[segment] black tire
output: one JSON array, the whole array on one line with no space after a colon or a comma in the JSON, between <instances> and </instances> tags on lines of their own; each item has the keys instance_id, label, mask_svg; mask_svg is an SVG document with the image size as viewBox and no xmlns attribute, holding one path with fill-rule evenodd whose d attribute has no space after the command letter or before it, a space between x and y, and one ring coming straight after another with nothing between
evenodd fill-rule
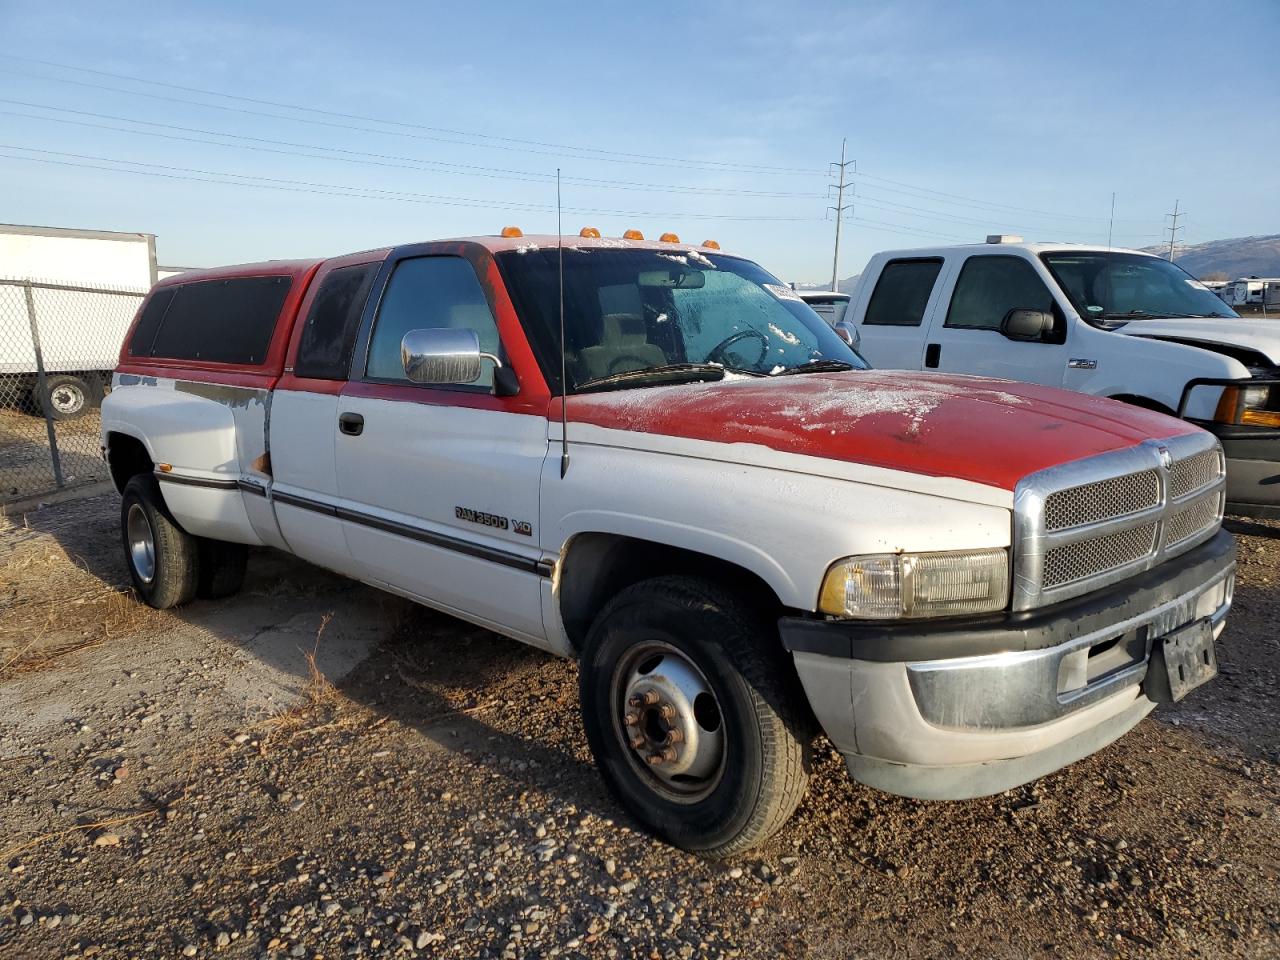
<instances>
[{"instance_id":1,"label":"black tire","mask_svg":"<svg viewBox=\"0 0 1280 960\"><path fill-rule=\"evenodd\" d=\"M149 605L157 609L168 609L188 602L195 596L198 578L198 545L196 539L179 527L163 502L157 481L152 476L138 475L130 479L124 489L121 508L121 530L126 562L135 591ZM144 548L135 552L134 545L146 532L150 534L151 550L149 567L146 561ZM140 525L145 520L145 531Z\"/></svg>"},{"instance_id":2,"label":"black tire","mask_svg":"<svg viewBox=\"0 0 1280 960\"><path fill-rule=\"evenodd\" d=\"M587 739L608 788L621 804L650 831L679 848L715 858L732 856L761 843L780 829L800 802L807 784L813 736L812 718L792 665L785 656L772 621L720 586L693 578L672 576L648 580L625 589L606 605L589 630L580 667L580 697ZM655 747L632 748L646 734L648 719L636 720L627 678L645 674L643 661L635 671L626 666L655 645L674 651L694 666L716 700L715 726L698 719L700 737L718 726L722 731L718 772L687 785L671 783L652 771L661 760L649 753L647 768L640 755ZM662 711L670 705L661 699L643 710ZM687 788L692 791L683 797L671 791ZM690 742L682 737L679 750Z\"/></svg>"},{"instance_id":3,"label":"black tire","mask_svg":"<svg viewBox=\"0 0 1280 960\"><path fill-rule=\"evenodd\" d=\"M196 596L205 599L219 599L235 594L241 589L246 574L248 551L247 545L202 538L198 538L198 575Z\"/></svg>"},{"instance_id":4,"label":"black tire","mask_svg":"<svg viewBox=\"0 0 1280 960\"><path fill-rule=\"evenodd\" d=\"M66 374L47 375L45 379L47 393L51 401L46 408L51 419L62 421L79 419L101 403L101 386L93 380ZM43 415L46 411L45 394L40 389L38 379L32 390L32 399L37 412Z\"/></svg>"}]
</instances>

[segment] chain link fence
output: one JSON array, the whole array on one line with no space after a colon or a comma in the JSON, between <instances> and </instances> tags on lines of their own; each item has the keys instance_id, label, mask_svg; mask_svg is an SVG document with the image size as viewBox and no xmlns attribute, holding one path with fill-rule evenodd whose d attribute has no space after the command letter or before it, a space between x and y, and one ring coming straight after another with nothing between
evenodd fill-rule
<instances>
[{"instance_id":1,"label":"chain link fence","mask_svg":"<svg viewBox=\"0 0 1280 960\"><path fill-rule=\"evenodd\" d=\"M116 366L123 338L145 292L118 288L100 288L0 279L0 503L23 499L108 478L99 445L100 403L110 387L111 370Z\"/></svg>"}]
</instances>

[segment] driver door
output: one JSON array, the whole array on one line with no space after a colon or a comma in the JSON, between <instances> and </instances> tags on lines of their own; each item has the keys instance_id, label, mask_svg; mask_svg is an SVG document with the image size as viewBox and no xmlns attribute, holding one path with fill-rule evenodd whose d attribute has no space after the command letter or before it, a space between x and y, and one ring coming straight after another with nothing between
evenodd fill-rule
<instances>
[{"instance_id":1,"label":"driver door","mask_svg":"<svg viewBox=\"0 0 1280 960\"><path fill-rule=\"evenodd\" d=\"M456 328L476 331L483 352L505 358L494 314L471 263L460 256L406 255L394 261L363 349L357 349L350 380L340 396L333 425L338 485L342 506L338 513L352 557L363 575L424 602L532 643L544 644L537 522L540 478L549 440L545 408L534 411L522 396L495 396L492 364L486 360L479 382L460 386L411 383L404 371L400 350L403 334L419 328Z\"/></svg>"},{"instance_id":2,"label":"driver door","mask_svg":"<svg viewBox=\"0 0 1280 960\"><path fill-rule=\"evenodd\" d=\"M933 315L925 345L924 368L1016 380L1052 386L1062 386L1068 357L1066 317L1033 263L1019 256L976 254L967 258L956 272L949 291L945 291ZM1005 314L1014 309L1031 309L1053 313L1055 320L1054 332L1044 341L1032 342L1009 340L999 330Z\"/></svg>"}]
</instances>

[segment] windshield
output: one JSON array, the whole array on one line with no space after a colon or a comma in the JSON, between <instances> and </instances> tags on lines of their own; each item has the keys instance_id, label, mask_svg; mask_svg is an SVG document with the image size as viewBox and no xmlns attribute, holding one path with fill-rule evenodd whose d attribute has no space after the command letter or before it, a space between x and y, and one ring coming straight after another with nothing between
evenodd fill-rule
<instances>
[{"instance_id":1,"label":"windshield","mask_svg":"<svg viewBox=\"0 0 1280 960\"><path fill-rule=\"evenodd\" d=\"M567 374L571 392L607 381L611 387L622 388L670 381L682 369L688 378L713 379L736 375L775 375L809 365L802 373L838 367L866 369L868 365L792 290L752 262L675 247L672 251L565 246L564 251L564 291ZM557 249L531 247L497 254L499 266L550 385L559 393L559 274Z\"/></svg>"},{"instance_id":2,"label":"windshield","mask_svg":"<svg viewBox=\"0 0 1280 960\"><path fill-rule=\"evenodd\" d=\"M1169 261L1133 253L1077 252L1043 253L1042 258L1083 319L1096 321L1140 319L1144 317L1239 317L1224 301L1197 280Z\"/></svg>"}]
</instances>

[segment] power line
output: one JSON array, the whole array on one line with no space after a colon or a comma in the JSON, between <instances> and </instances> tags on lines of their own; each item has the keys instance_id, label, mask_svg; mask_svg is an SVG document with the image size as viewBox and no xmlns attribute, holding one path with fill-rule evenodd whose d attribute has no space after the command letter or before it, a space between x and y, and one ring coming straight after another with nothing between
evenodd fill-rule
<instances>
[{"instance_id":1,"label":"power line","mask_svg":"<svg viewBox=\"0 0 1280 960\"><path fill-rule=\"evenodd\" d=\"M375 165L526 182L550 182L551 175L541 172L428 160L406 156L348 149L326 145L294 142L173 124L18 100L0 98L1 103L76 115L240 141L323 152L335 156L325 157L288 150L274 150L212 140L159 134L149 131L0 110L0 114L39 120L84 126L137 135L155 136L188 142L269 152L315 159L344 159L350 157L363 158L350 162L371 163ZM738 196L767 199L776 198L819 198L821 194L783 191L760 191L735 188L695 187L582 177L564 177L565 181L580 185L625 190L711 196Z\"/></svg>"},{"instance_id":2,"label":"power line","mask_svg":"<svg viewBox=\"0 0 1280 960\"><path fill-rule=\"evenodd\" d=\"M375 123L398 128L493 142L479 143L443 139L437 136L417 138L465 146L486 147L503 144L585 154L579 159L642 164L721 173L816 175L811 169L638 153L512 137L434 126L407 121L338 111L258 97L245 96L53 61L0 53L2 59L60 69L239 102L314 114L318 116ZM902 188L897 191L886 185L879 189L916 198L955 205L994 209L1100 225L1107 219L1054 212L996 202L938 190L861 171L861 178ZM100 84L41 74L26 74L10 70L15 74L55 82L287 121L310 123L377 134L411 136L394 130L379 130L244 109ZM666 187L665 192L681 192L715 188L690 188ZM774 196L775 192L743 191L743 195ZM1148 220L1133 220L1132 223L1152 223ZM600 181L601 185L616 186L608 181ZM568 183L582 178L565 178Z\"/></svg>"},{"instance_id":3,"label":"power line","mask_svg":"<svg viewBox=\"0 0 1280 960\"><path fill-rule=\"evenodd\" d=\"M982 200L957 194L948 193L866 173L859 170L858 177L905 188L920 193L933 195L921 199L936 199L944 201L951 201L955 205L976 205L980 207L989 207L1019 213L1026 213L1053 218L1099 223L1107 222L1107 218L1091 217L1047 211ZM889 192L899 192L886 187L880 187Z\"/></svg>"},{"instance_id":4,"label":"power line","mask_svg":"<svg viewBox=\"0 0 1280 960\"><path fill-rule=\"evenodd\" d=\"M252 176L40 149L14 145L0 145L0 149L5 149L76 158L72 160L58 160L48 156L37 157L0 153L0 158L186 181L363 199L385 199L434 205L463 206L526 212L547 212L555 209L550 205L385 190L376 188ZM615 209L592 207L564 208L574 213L679 219L785 222L818 221L816 217L769 216ZM131 166L104 166L105 162ZM84 163L79 160L95 160L101 163ZM131 168L137 166L153 168L144 170Z\"/></svg>"},{"instance_id":5,"label":"power line","mask_svg":"<svg viewBox=\"0 0 1280 960\"><path fill-rule=\"evenodd\" d=\"M1067 234L1092 238L1101 234L1101 229L1095 230L1082 227L1071 227L1063 231L1062 227L1009 222L994 214L986 219L961 216L949 213L941 213L918 207L901 204L876 198L872 200L859 192L859 206L954 224L976 226L990 229L994 224L1026 233L1038 233ZM1127 236L1143 238L1163 236L1161 234L1143 234L1131 233Z\"/></svg>"},{"instance_id":6,"label":"power line","mask_svg":"<svg viewBox=\"0 0 1280 960\"><path fill-rule=\"evenodd\" d=\"M812 175L817 172L807 169L635 153L436 127L405 121L323 109L304 105L245 96L39 59L0 53L0 58L69 70L202 95L350 120L356 120L494 142L486 144L441 139L435 136L424 138L469 146L502 149L519 149L523 152L542 153L546 151L526 149L535 147L590 155L585 159L658 166L674 166L684 169L702 168L719 172L737 172L761 174ZM223 106L103 86L101 89L219 109L232 109ZM36 78L84 86L95 86L81 81L36 74ZM276 114L258 114L264 116L300 122L317 122ZM396 136L394 131L366 131ZM240 110L247 113L259 113L255 111Z\"/></svg>"}]
</instances>

